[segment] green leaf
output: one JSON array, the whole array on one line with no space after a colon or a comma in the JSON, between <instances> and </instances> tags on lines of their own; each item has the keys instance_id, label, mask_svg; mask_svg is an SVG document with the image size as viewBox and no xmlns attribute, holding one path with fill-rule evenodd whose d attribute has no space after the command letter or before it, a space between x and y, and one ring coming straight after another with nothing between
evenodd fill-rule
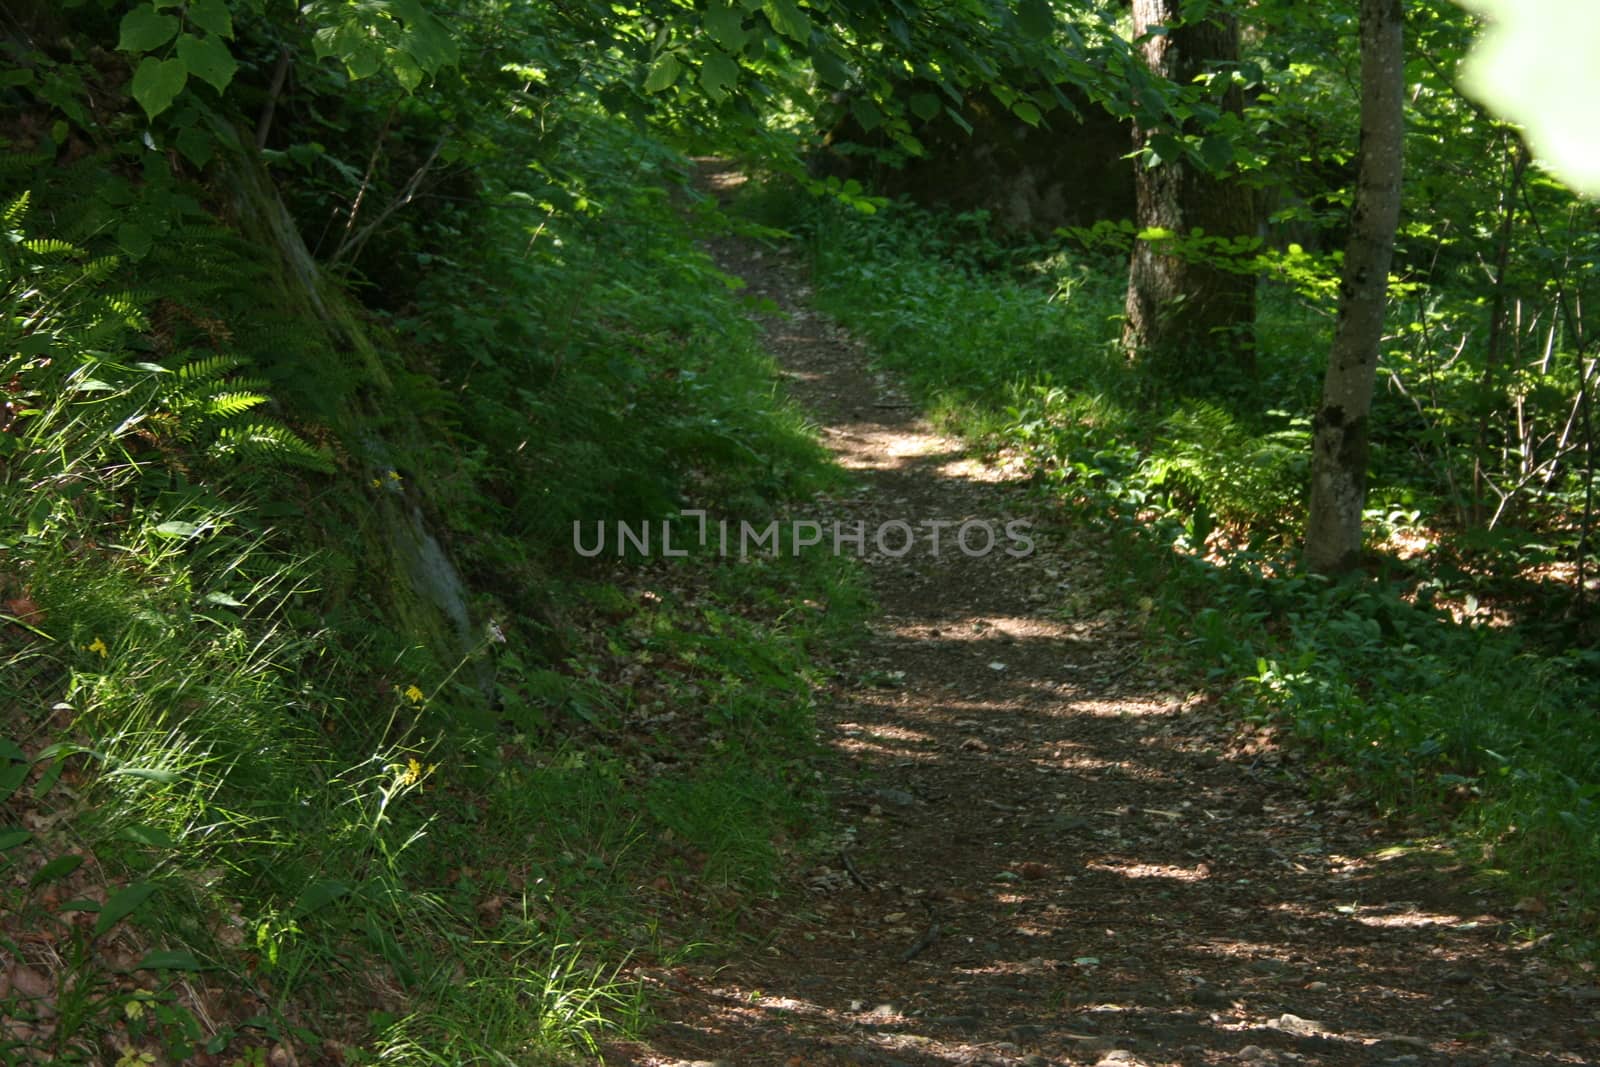
<instances>
[{"instance_id":1,"label":"green leaf","mask_svg":"<svg viewBox=\"0 0 1600 1067\"><path fill-rule=\"evenodd\" d=\"M1151 153L1148 165L1153 167L1172 162L1181 158L1183 154L1183 143L1171 134L1157 133L1151 136L1148 143Z\"/></svg>"},{"instance_id":2,"label":"green leaf","mask_svg":"<svg viewBox=\"0 0 1600 1067\"><path fill-rule=\"evenodd\" d=\"M237 64L227 46L219 37L209 36L202 38L185 32L177 41L177 52L189 73L205 81L220 93L224 91L237 70Z\"/></svg>"},{"instance_id":3,"label":"green leaf","mask_svg":"<svg viewBox=\"0 0 1600 1067\"><path fill-rule=\"evenodd\" d=\"M930 121L938 115L943 105L941 101L937 96L927 93L916 93L911 96L909 102L910 109L919 119Z\"/></svg>"},{"instance_id":4,"label":"green leaf","mask_svg":"<svg viewBox=\"0 0 1600 1067\"><path fill-rule=\"evenodd\" d=\"M400 52L391 56L391 72L407 93L412 93L420 86L424 78L424 71L408 52Z\"/></svg>"},{"instance_id":5,"label":"green leaf","mask_svg":"<svg viewBox=\"0 0 1600 1067\"><path fill-rule=\"evenodd\" d=\"M188 73L187 65L180 59L159 60L148 55L140 63L132 80L131 90L134 97L152 120L169 108L186 84Z\"/></svg>"},{"instance_id":6,"label":"green leaf","mask_svg":"<svg viewBox=\"0 0 1600 1067\"><path fill-rule=\"evenodd\" d=\"M302 892L293 909L292 916L298 919L314 913L350 893L351 887L346 883L336 880L328 879L312 883Z\"/></svg>"},{"instance_id":7,"label":"green leaf","mask_svg":"<svg viewBox=\"0 0 1600 1067\"><path fill-rule=\"evenodd\" d=\"M145 3L135 8L124 16L121 22L118 50L138 53L150 51L163 45L177 33L180 23L175 16L158 14L152 4Z\"/></svg>"},{"instance_id":8,"label":"green leaf","mask_svg":"<svg viewBox=\"0 0 1600 1067\"><path fill-rule=\"evenodd\" d=\"M782 34L800 43L806 43L810 40L811 25L810 21L793 0L765 0L762 7L773 27Z\"/></svg>"},{"instance_id":9,"label":"green leaf","mask_svg":"<svg viewBox=\"0 0 1600 1067\"><path fill-rule=\"evenodd\" d=\"M232 39L233 33L231 12L224 0L190 0L187 10L188 20L194 25L219 37Z\"/></svg>"},{"instance_id":10,"label":"green leaf","mask_svg":"<svg viewBox=\"0 0 1600 1067\"><path fill-rule=\"evenodd\" d=\"M5 851L24 843L32 838L32 833L25 830L14 830L0 830L0 851Z\"/></svg>"},{"instance_id":11,"label":"green leaf","mask_svg":"<svg viewBox=\"0 0 1600 1067\"><path fill-rule=\"evenodd\" d=\"M1225 136L1216 135L1204 138L1199 147L1200 157L1211 170L1220 172L1229 166L1235 158L1235 150L1231 139Z\"/></svg>"},{"instance_id":12,"label":"green leaf","mask_svg":"<svg viewBox=\"0 0 1600 1067\"><path fill-rule=\"evenodd\" d=\"M737 84L739 73L739 67L731 58L719 52L707 56L702 63L700 75L700 82L713 99L719 102L727 97L731 88Z\"/></svg>"},{"instance_id":13,"label":"green leaf","mask_svg":"<svg viewBox=\"0 0 1600 1067\"><path fill-rule=\"evenodd\" d=\"M195 971L203 969L201 963L190 953L179 950L156 950L146 954L136 966L135 970L172 970Z\"/></svg>"},{"instance_id":14,"label":"green leaf","mask_svg":"<svg viewBox=\"0 0 1600 1067\"><path fill-rule=\"evenodd\" d=\"M883 124L883 115L881 111L873 101L864 97L858 97L852 100L850 107L852 114L864 130L870 132Z\"/></svg>"},{"instance_id":15,"label":"green leaf","mask_svg":"<svg viewBox=\"0 0 1600 1067\"><path fill-rule=\"evenodd\" d=\"M735 54L742 50L750 36L750 31L743 27L743 13L731 3L717 2L712 4L703 17L705 27L712 37L724 50Z\"/></svg>"},{"instance_id":16,"label":"green leaf","mask_svg":"<svg viewBox=\"0 0 1600 1067\"><path fill-rule=\"evenodd\" d=\"M10 799L12 793L21 788L22 782L27 782L27 774L32 768L26 763L6 763L5 767L0 765L0 804Z\"/></svg>"},{"instance_id":17,"label":"green leaf","mask_svg":"<svg viewBox=\"0 0 1600 1067\"><path fill-rule=\"evenodd\" d=\"M102 909L94 929L94 937L101 936L143 904L159 888L155 883L139 882L122 889L109 898Z\"/></svg>"},{"instance_id":18,"label":"green leaf","mask_svg":"<svg viewBox=\"0 0 1600 1067\"><path fill-rule=\"evenodd\" d=\"M644 90L649 93L661 92L670 87L677 79L684 67L681 62L673 53L662 53L652 65L644 83Z\"/></svg>"},{"instance_id":19,"label":"green leaf","mask_svg":"<svg viewBox=\"0 0 1600 1067\"><path fill-rule=\"evenodd\" d=\"M191 126L180 131L175 140L175 144L180 153L197 168L203 168L213 156L216 142L209 134L196 127Z\"/></svg>"},{"instance_id":20,"label":"green leaf","mask_svg":"<svg viewBox=\"0 0 1600 1067\"><path fill-rule=\"evenodd\" d=\"M64 877L77 869L85 861L82 856L74 854L58 856L44 864L30 879L30 886L35 886Z\"/></svg>"},{"instance_id":21,"label":"green leaf","mask_svg":"<svg viewBox=\"0 0 1600 1067\"><path fill-rule=\"evenodd\" d=\"M175 848L178 842L167 832L156 827L134 824L125 826L118 831L117 836L122 839L153 847L166 848Z\"/></svg>"},{"instance_id":22,"label":"green leaf","mask_svg":"<svg viewBox=\"0 0 1600 1067\"><path fill-rule=\"evenodd\" d=\"M848 88L852 81L850 69L844 58L830 49L823 49L815 52L812 57L813 67L820 79L828 85L838 89Z\"/></svg>"},{"instance_id":23,"label":"green leaf","mask_svg":"<svg viewBox=\"0 0 1600 1067\"><path fill-rule=\"evenodd\" d=\"M116 233L116 239L121 248L135 261L147 254L153 243L153 237L147 228L136 221L128 220L119 224Z\"/></svg>"},{"instance_id":24,"label":"green leaf","mask_svg":"<svg viewBox=\"0 0 1600 1067\"><path fill-rule=\"evenodd\" d=\"M1030 126L1038 126L1042 116L1040 109L1031 101L1019 99L1011 105L1011 110L1016 116Z\"/></svg>"},{"instance_id":25,"label":"green leaf","mask_svg":"<svg viewBox=\"0 0 1600 1067\"><path fill-rule=\"evenodd\" d=\"M403 50L423 70L431 74L446 66L454 65L458 58L458 48L455 40L444 23L432 15L420 0L390 0L392 8L405 22L406 32L403 42Z\"/></svg>"},{"instance_id":26,"label":"green leaf","mask_svg":"<svg viewBox=\"0 0 1600 1067\"><path fill-rule=\"evenodd\" d=\"M1036 38L1044 38L1052 35L1056 27L1056 19L1054 11L1048 0L1022 0L1016 11L1018 22L1025 32Z\"/></svg>"},{"instance_id":27,"label":"green leaf","mask_svg":"<svg viewBox=\"0 0 1600 1067\"><path fill-rule=\"evenodd\" d=\"M158 768L142 767L119 767L105 773L107 777L129 777L154 782L160 784L170 784L178 781L182 778L178 773Z\"/></svg>"},{"instance_id":28,"label":"green leaf","mask_svg":"<svg viewBox=\"0 0 1600 1067\"><path fill-rule=\"evenodd\" d=\"M6 737L0 736L0 759L20 761L26 762L27 757L24 751L12 740Z\"/></svg>"},{"instance_id":29,"label":"green leaf","mask_svg":"<svg viewBox=\"0 0 1600 1067\"><path fill-rule=\"evenodd\" d=\"M160 537L174 539L191 537L203 529L203 525L177 520L170 520L157 525L152 532Z\"/></svg>"}]
</instances>

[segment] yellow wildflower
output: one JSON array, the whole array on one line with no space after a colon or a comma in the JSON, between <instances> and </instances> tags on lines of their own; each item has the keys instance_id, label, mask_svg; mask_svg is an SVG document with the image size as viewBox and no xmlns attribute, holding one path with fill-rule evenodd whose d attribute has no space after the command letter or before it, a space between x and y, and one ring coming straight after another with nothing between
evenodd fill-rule
<instances>
[{"instance_id":1,"label":"yellow wildflower","mask_svg":"<svg viewBox=\"0 0 1600 1067\"><path fill-rule=\"evenodd\" d=\"M414 784L420 780L424 772L421 763L414 757L410 757L400 779L400 784L408 786Z\"/></svg>"},{"instance_id":2,"label":"yellow wildflower","mask_svg":"<svg viewBox=\"0 0 1600 1067\"><path fill-rule=\"evenodd\" d=\"M391 469L387 472L388 479L394 482L400 482L402 478L398 471Z\"/></svg>"},{"instance_id":3,"label":"yellow wildflower","mask_svg":"<svg viewBox=\"0 0 1600 1067\"><path fill-rule=\"evenodd\" d=\"M87 651L98 653L102 659L108 656L108 648L103 639L97 636L92 643L85 647Z\"/></svg>"},{"instance_id":4,"label":"yellow wildflower","mask_svg":"<svg viewBox=\"0 0 1600 1067\"><path fill-rule=\"evenodd\" d=\"M383 484L381 480L375 477L376 478L371 479L370 485L375 489L381 489Z\"/></svg>"},{"instance_id":5,"label":"yellow wildflower","mask_svg":"<svg viewBox=\"0 0 1600 1067\"><path fill-rule=\"evenodd\" d=\"M404 697L414 704L419 704L424 701L425 695L421 689L414 684L410 684L403 692Z\"/></svg>"}]
</instances>

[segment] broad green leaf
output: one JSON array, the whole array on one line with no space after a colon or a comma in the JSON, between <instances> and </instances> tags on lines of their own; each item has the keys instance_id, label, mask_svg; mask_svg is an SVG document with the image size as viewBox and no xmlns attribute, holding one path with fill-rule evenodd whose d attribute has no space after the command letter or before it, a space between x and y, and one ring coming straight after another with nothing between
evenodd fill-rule
<instances>
[{"instance_id":1,"label":"broad green leaf","mask_svg":"<svg viewBox=\"0 0 1600 1067\"><path fill-rule=\"evenodd\" d=\"M85 861L82 856L74 854L59 855L45 864L30 878L30 885L35 886L64 877L77 869Z\"/></svg>"},{"instance_id":2,"label":"broad green leaf","mask_svg":"<svg viewBox=\"0 0 1600 1067\"><path fill-rule=\"evenodd\" d=\"M1183 154L1183 146L1181 141L1169 134L1157 133L1151 136L1148 143L1151 153L1149 165L1153 167L1172 162L1181 158Z\"/></svg>"},{"instance_id":3,"label":"broad green leaf","mask_svg":"<svg viewBox=\"0 0 1600 1067\"><path fill-rule=\"evenodd\" d=\"M424 71L410 54L403 52L399 52L391 56L391 71L396 79L408 93L414 92L421 84L424 78Z\"/></svg>"},{"instance_id":4,"label":"broad green leaf","mask_svg":"<svg viewBox=\"0 0 1600 1067\"><path fill-rule=\"evenodd\" d=\"M0 830L0 851L5 851L24 843L32 838L32 833L25 830L10 829L12 830Z\"/></svg>"},{"instance_id":5,"label":"broad green leaf","mask_svg":"<svg viewBox=\"0 0 1600 1067\"><path fill-rule=\"evenodd\" d=\"M937 96L927 93L917 93L910 96L909 107L913 114L925 121L929 121L938 115L943 105Z\"/></svg>"},{"instance_id":6,"label":"broad green leaf","mask_svg":"<svg viewBox=\"0 0 1600 1067\"><path fill-rule=\"evenodd\" d=\"M187 10L188 21L211 34L231 39L233 35L231 12L224 0L190 0Z\"/></svg>"},{"instance_id":7,"label":"broad green leaf","mask_svg":"<svg viewBox=\"0 0 1600 1067\"><path fill-rule=\"evenodd\" d=\"M116 835L122 839L153 847L168 848L176 847L177 841L169 834L160 828L138 824L123 826Z\"/></svg>"},{"instance_id":8,"label":"broad green leaf","mask_svg":"<svg viewBox=\"0 0 1600 1067\"><path fill-rule=\"evenodd\" d=\"M1600 97L1600 65L1594 61L1595 42L1600 40L1600 4L1592 0L1458 0L1491 21L1462 67L1462 87L1506 118L1525 127L1531 145L1540 162L1578 192L1600 197L1600 134L1594 119L1594 101Z\"/></svg>"},{"instance_id":9,"label":"broad green leaf","mask_svg":"<svg viewBox=\"0 0 1600 1067\"><path fill-rule=\"evenodd\" d=\"M647 75L644 85L644 90L649 93L661 92L670 87L677 80L683 69L683 65L673 53L663 53L653 63Z\"/></svg>"},{"instance_id":10,"label":"broad green leaf","mask_svg":"<svg viewBox=\"0 0 1600 1067\"><path fill-rule=\"evenodd\" d=\"M800 43L806 43L810 40L811 25L810 21L793 0L765 0L762 7L773 27L782 34Z\"/></svg>"},{"instance_id":11,"label":"broad green leaf","mask_svg":"<svg viewBox=\"0 0 1600 1067\"><path fill-rule=\"evenodd\" d=\"M169 784L179 781L182 777L176 772L158 768L142 767L125 767L116 768L105 773L107 777L129 777L164 784Z\"/></svg>"},{"instance_id":12,"label":"broad green leaf","mask_svg":"<svg viewBox=\"0 0 1600 1067\"><path fill-rule=\"evenodd\" d=\"M121 22L118 50L133 52L148 52L165 44L177 33L180 24L177 16L158 14L151 4L145 3L135 8L124 16Z\"/></svg>"},{"instance_id":13,"label":"broad green leaf","mask_svg":"<svg viewBox=\"0 0 1600 1067\"><path fill-rule=\"evenodd\" d=\"M220 93L226 89L237 69L237 64L227 46L219 37L209 36L202 38L185 32L177 41L177 52L189 73L205 81Z\"/></svg>"},{"instance_id":14,"label":"broad green leaf","mask_svg":"<svg viewBox=\"0 0 1600 1067\"><path fill-rule=\"evenodd\" d=\"M135 221L129 220L119 224L116 233L117 242L124 251L135 260L140 259L148 252L153 242L153 237L147 227Z\"/></svg>"},{"instance_id":15,"label":"broad green leaf","mask_svg":"<svg viewBox=\"0 0 1600 1067\"><path fill-rule=\"evenodd\" d=\"M1232 140L1224 135L1205 137L1199 147L1200 157L1212 171L1222 171L1234 162L1235 152Z\"/></svg>"},{"instance_id":16,"label":"broad green leaf","mask_svg":"<svg viewBox=\"0 0 1600 1067\"><path fill-rule=\"evenodd\" d=\"M820 79L826 84L838 89L848 88L852 81L851 71L845 59L830 49L825 48L814 52L812 59L813 67Z\"/></svg>"},{"instance_id":17,"label":"broad green leaf","mask_svg":"<svg viewBox=\"0 0 1600 1067\"><path fill-rule=\"evenodd\" d=\"M22 761L26 761L27 757L22 748L9 738L0 736L0 759Z\"/></svg>"},{"instance_id":18,"label":"broad green leaf","mask_svg":"<svg viewBox=\"0 0 1600 1067\"><path fill-rule=\"evenodd\" d=\"M1167 240L1176 236L1176 232L1164 227L1154 226L1156 227L1146 227L1138 231L1137 236L1138 240L1151 241Z\"/></svg>"},{"instance_id":19,"label":"broad green leaf","mask_svg":"<svg viewBox=\"0 0 1600 1067\"><path fill-rule=\"evenodd\" d=\"M204 528L199 524L177 520L170 520L157 525L153 530L156 535L165 538L189 538Z\"/></svg>"},{"instance_id":20,"label":"broad green leaf","mask_svg":"<svg viewBox=\"0 0 1600 1067\"><path fill-rule=\"evenodd\" d=\"M215 148L215 141L210 135L196 127L189 127L180 131L176 137L175 144L180 153L197 168L203 168L212 158Z\"/></svg>"},{"instance_id":21,"label":"broad green leaf","mask_svg":"<svg viewBox=\"0 0 1600 1067\"><path fill-rule=\"evenodd\" d=\"M0 804L8 799L24 782L31 769L28 763L8 763L0 767Z\"/></svg>"},{"instance_id":22,"label":"broad green leaf","mask_svg":"<svg viewBox=\"0 0 1600 1067\"><path fill-rule=\"evenodd\" d=\"M404 20L406 28L403 49L420 68L430 74L456 63L459 54L456 42L445 24L431 14L421 0L391 0L392 9Z\"/></svg>"},{"instance_id":23,"label":"broad green leaf","mask_svg":"<svg viewBox=\"0 0 1600 1067\"><path fill-rule=\"evenodd\" d=\"M146 882L139 882L126 887L111 896L102 908L94 929L94 936L98 938L135 910L157 890L157 884Z\"/></svg>"},{"instance_id":24,"label":"broad green leaf","mask_svg":"<svg viewBox=\"0 0 1600 1067\"><path fill-rule=\"evenodd\" d=\"M1024 31L1032 36L1041 38L1050 36L1056 28L1056 20L1054 12L1048 0L1022 0L1017 7L1016 13L1018 21Z\"/></svg>"},{"instance_id":25,"label":"broad green leaf","mask_svg":"<svg viewBox=\"0 0 1600 1067\"><path fill-rule=\"evenodd\" d=\"M700 82L713 99L720 102L737 83L739 75L738 65L729 57L719 52L707 56L701 63Z\"/></svg>"},{"instance_id":26,"label":"broad green leaf","mask_svg":"<svg viewBox=\"0 0 1600 1067\"><path fill-rule=\"evenodd\" d=\"M1011 109L1016 116L1030 126L1037 126L1042 118L1041 110L1031 101L1019 99L1012 104Z\"/></svg>"},{"instance_id":27,"label":"broad green leaf","mask_svg":"<svg viewBox=\"0 0 1600 1067\"><path fill-rule=\"evenodd\" d=\"M300 895L292 912L293 918L301 918L314 913L336 900L349 894L352 888L346 883L337 880L329 879L312 883Z\"/></svg>"},{"instance_id":28,"label":"broad green leaf","mask_svg":"<svg viewBox=\"0 0 1600 1067\"><path fill-rule=\"evenodd\" d=\"M863 129L869 132L879 127L884 122L882 113L875 103L869 99L862 97L858 97L852 100L850 107L852 114Z\"/></svg>"},{"instance_id":29,"label":"broad green leaf","mask_svg":"<svg viewBox=\"0 0 1600 1067\"><path fill-rule=\"evenodd\" d=\"M706 29L717 43L728 52L736 54L745 46L751 32L743 27L743 13L732 4L720 0L710 6L703 17Z\"/></svg>"},{"instance_id":30,"label":"broad green leaf","mask_svg":"<svg viewBox=\"0 0 1600 1067\"><path fill-rule=\"evenodd\" d=\"M186 64L180 59L159 60L154 57L148 56L141 60L132 80L131 90L134 97L152 120L168 109L186 84L188 73Z\"/></svg>"},{"instance_id":31,"label":"broad green leaf","mask_svg":"<svg viewBox=\"0 0 1600 1067\"><path fill-rule=\"evenodd\" d=\"M190 953L179 950L156 950L146 954L136 966L136 970L173 970L194 971L202 969L200 962Z\"/></svg>"}]
</instances>

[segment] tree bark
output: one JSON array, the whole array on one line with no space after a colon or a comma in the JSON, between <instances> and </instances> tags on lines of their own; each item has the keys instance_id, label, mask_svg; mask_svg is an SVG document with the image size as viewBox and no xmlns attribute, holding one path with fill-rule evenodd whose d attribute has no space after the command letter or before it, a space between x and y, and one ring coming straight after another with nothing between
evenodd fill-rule
<instances>
[{"instance_id":1,"label":"tree bark","mask_svg":"<svg viewBox=\"0 0 1600 1067\"><path fill-rule=\"evenodd\" d=\"M1314 419L1311 497L1305 547L1305 566L1318 573L1340 573L1353 569L1361 561L1363 509L1366 495L1370 411L1385 315L1387 281L1400 214L1404 117L1403 0L1360 0L1361 69L1361 127L1357 186L1340 287L1340 302L1321 404Z\"/></svg>"},{"instance_id":2,"label":"tree bark","mask_svg":"<svg viewBox=\"0 0 1600 1067\"><path fill-rule=\"evenodd\" d=\"M1166 252L1156 242L1136 241L1131 257L1123 345L1131 357L1152 356L1172 362L1172 369L1203 374L1219 364L1247 371L1253 369L1256 280L1254 274ZM1152 168L1139 161L1135 168L1137 221L1141 229L1156 227L1184 236L1198 228L1213 237L1255 236L1257 225L1253 191L1236 180L1214 174L1181 159L1169 159ZM1182 22L1183 0L1133 0L1134 33L1141 37L1158 25L1167 30L1147 38L1140 48L1152 72L1183 87L1191 84L1217 63L1239 60L1239 29L1234 16L1217 13L1206 21ZM1164 132L1177 136L1202 130L1134 127L1134 150L1142 150L1153 135ZM1242 92L1234 85L1220 101L1225 112L1242 113Z\"/></svg>"}]
</instances>

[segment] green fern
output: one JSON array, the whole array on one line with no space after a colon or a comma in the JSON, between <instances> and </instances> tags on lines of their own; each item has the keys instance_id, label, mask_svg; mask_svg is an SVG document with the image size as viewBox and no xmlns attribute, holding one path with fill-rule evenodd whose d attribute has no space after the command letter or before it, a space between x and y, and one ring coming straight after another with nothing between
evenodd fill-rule
<instances>
[{"instance_id":1,"label":"green fern","mask_svg":"<svg viewBox=\"0 0 1600 1067\"><path fill-rule=\"evenodd\" d=\"M198 384L221 380L235 370L242 366L244 361L238 356L229 354L216 354L186 363L177 369L177 377L181 382Z\"/></svg>"},{"instance_id":2,"label":"green fern","mask_svg":"<svg viewBox=\"0 0 1600 1067\"><path fill-rule=\"evenodd\" d=\"M258 393L239 391L227 391L215 394L207 400L204 409L207 414L224 418L232 418L268 401L268 396Z\"/></svg>"},{"instance_id":3,"label":"green fern","mask_svg":"<svg viewBox=\"0 0 1600 1067\"><path fill-rule=\"evenodd\" d=\"M237 460L258 460L284 463L291 466L327 473L333 470L329 456L281 424L266 422L255 422L246 425L223 427L210 450L214 456L231 458Z\"/></svg>"},{"instance_id":4,"label":"green fern","mask_svg":"<svg viewBox=\"0 0 1600 1067\"><path fill-rule=\"evenodd\" d=\"M0 214L0 223L7 227L17 226L26 215L31 201L31 191L25 190L8 204Z\"/></svg>"},{"instance_id":5,"label":"green fern","mask_svg":"<svg viewBox=\"0 0 1600 1067\"><path fill-rule=\"evenodd\" d=\"M81 255L83 250L78 246L63 240L51 238L35 238L22 241L22 247L36 256L43 257L58 257L63 258Z\"/></svg>"}]
</instances>

